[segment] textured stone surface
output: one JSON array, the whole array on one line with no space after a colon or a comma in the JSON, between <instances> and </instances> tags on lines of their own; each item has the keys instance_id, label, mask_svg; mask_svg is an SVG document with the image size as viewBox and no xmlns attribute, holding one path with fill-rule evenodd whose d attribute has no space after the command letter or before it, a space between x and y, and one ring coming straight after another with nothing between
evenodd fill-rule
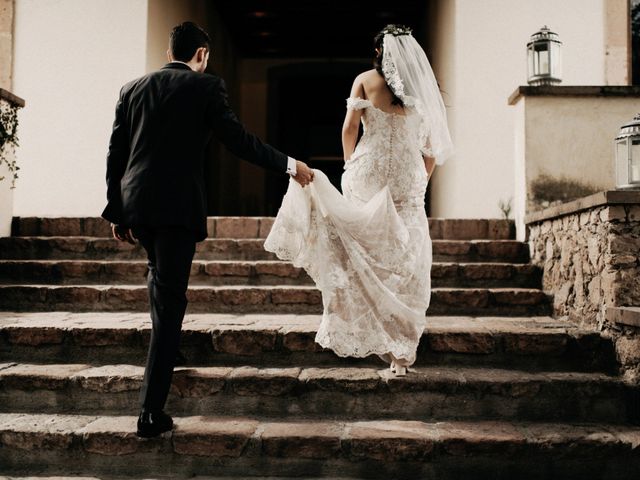
<instances>
[{"instance_id":1,"label":"textured stone surface","mask_svg":"<svg viewBox=\"0 0 640 480\"><path fill-rule=\"evenodd\" d=\"M32 465L38 453L55 459L57 467L71 461L75 470L88 471L98 467L100 473L113 472L114 466L131 468L149 478L171 471L174 477L192 473L195 464L202 473L219 472L218 467L240 462L243 475L258 475L275 462L277 467L296 465L302 474L310 467L318 474L336 477L322 468L338 460L341 474L361 478L365 466L368 478L392 468L397 472L414 471L419 466L445 465L439 478L447 478L445 472L463 472L465 478L473 478L479 465L488 473L505 466L520 479L531 469L532 461L542 470L555 472L563 465L563 478L584 478L590 468L599 472L603 465L616 471L615 478L632 479L640 460L637 449L640 431L637 427L617 425L510 422L498 421L454 421L434 422L383 420L357 422L315 421L293 422L263 422L241 417L177 417L173 432L156 439L146 440L134 438L135 417L109 417L55 416L47 421L43 416L0 414L0 436L3 442L3 458L20 451L25 466ZM565 476L578 464L583 465L579 475ZM29 436L33 441L22 441Z\"/></svg>"},{"instance_id":2,"label":"textured stone surface","mask_svg":"<svg viewBox=\"0 0 640 480\"><path fill-rule=\"evenodd\" d=\"M259 218L255 217L216 217L215 233L217 238L254 238L258 237L259 225Z\"/></svg>"},{"instance_id":3,"label":"textured stone surface","mask_svg":"<svg viewBox=\"0 0 640 480\"><path fill-rule=\"evenodd\" d=\"M289 368L259 368L246 366L234 369L229 375L228 380L234 392L239 395L250 396L281 396L289 393L294 389L298 382L298 378L300 374L300 368L295 367Z\"/></svg>"},{"instance_id":4,"label":"textured stone surface","mask_svg":"<svg viewBox=\"0 0 640 480\"><path fill-rule=\"evenodd\" d=\"M215 394L221 391L224 387L226 380L233 369L230 367L219 367L193 368L184 367L180 368L176 368L173 375L171 389L181 397L192 397L196 398L203 397Z\"/></svg>"},{"instance_id":5,"label":"textured stone surface","mask_svg":"<svg viewBox=\"0 0 640 480\"><path fill-rule=\"evenodd\" d=\"M0 414L0 442L4 448L13 448L30 451L41 449L52 450L68 449L79 435L79 431L88 424L96 420L96 416L54 415L38 414L34 415L18 414Z\"/></svg>"},{"instance_id":6,"label":"textured stone surface","mask_svg":"<svg viewBox=\"0 0 640 480\"><path fill-rule=\"evenodd\" d=\"M105 366L89 368L77 372L73 379L86 389L105 393L114 392L122 392L136 390L140 388L144 372L144 368L139 366L125 365L109 365Z\"/></svg>"},{"instance_id":7,"label":"textured stone surface","mask_svg":"<svg viewBox=\"0 0 640 480\"><path fill-rule=\"evenodd\" d=\"M584 210L546 218L529 225L529 239L533 264L543 267L543 289L554 295L553 312L556 316L562 316L579 324L587 325L594 329L603 330L614 338L638 335L619 327L606 313L617 307L640 306L640 219L637 215L639 206L635 204L605 204L601 202ZM629 338L619 341L618 354L624 370L630 369L640 373L640 363L628 347L634 340Z\"/></svg>"},{"instance_id":8,"label":"textured stone surface","mask_svg":"<svg viewBox=\"0 0 640 480\"><path fill-rule=\"evenodd\" d=\"M176 418L172 440L174 451L180 454L213 457L239 457L260 423L256 421L245 419L235 419L227 417L220 418L204 417Z\"/></svg>"},{"instance_id":9,"label":"textured stone surface","mask_svg":"<svg viewBox=\"0 0 640 480\"><path fill-rule=\"evenodd\" d=\"M436 437L433 425L427 425L421 422L413 421L395 421L381 421L359 422L349 425L348 430L348 451L351 456L357 458L396 461L408 461L412 460L423 461L428 459L433 450Z\"/></svg>"},{"instance_id":10,"label":"textured stone surface","mask_svg":"<svg viewBox=\"0 0 640 480\"><path fill-rule=\"evenodd\" d=\"M387 368L347 367L295 367L263 368L240 366L236 367L180 367L174 372L168 410L177 415L191 413L194 408L213 413L226 410L237 415L276 416L319 418L329 415L333 418L359 419L378 418L412 419L426 415L432 418L473 418L486 415L525 420L582 420L625 421L631 414L627 401L626 388L623 379L596 372L529 372L515 369L461 366L412 367L408 376L396 377ZM69 364L19 364L0 370L0 404L7 410L112 414L129 414L131 402L137 397L143 371L143 366L119 365L97 367ZM398 399L402 399L402 410L394 408ZM55 403L50 395L55 392Z\"/></svg>"},{"instance_id":11,"label":"textured stone surface","mask_svg":"<svg viewBox=\"0 0 640 480\"><path fill-rule=\"evenodd\" d=\"M359 392L374 391L379 387L381 380L377 370L365 368L305 368L300 375L300 381L315 388L334 391L344 391L354 393Z\"/></svg>"},{"instance_id":12,"label":"textured stone surface","mask_svg":"<svg viewBox=\"0 0 640 480\"><path fill-rule=\"evenodd\" d=\"M268 423L264 425L261 435L263 451L266 455L281 457L320 458L331 458L340 452L341 440L343 427L339 424L331 424L309 422L299 423L290 423Z\"/></svg>"},{"instance_id":13,"label":"textured stone surface","mask_svg":"<svg viewBox=\"0 0 640 480\"><path fill-rule=\"evenodd\" d=\"M498 455L507 455L517 452L525 443L525 437L516 426L506 423L485 421L483 422L442 422L437 424L439 444L447 454L461 456L476 455L480 453Z\"/></svg>"},{"instance_id":14,"label":"textured stone surface","mask_svg":"<svg viewBox=\"0 0 640 480\"><path fill-rule=\"evenodd\" d=\"M418 363L432 364L439 356L451 354L487 356L488 361L505 362L528 356L527 362L541 361L551 369L565 368L569 363L579 369L607 368L616 359L609 352L613 344L596 333L581 329L570 323L543 317L475 317L451 316L428 316L426 329L418 353ZM96 362L122 363L124 359L135 364L143 364L150 331L149 313L107 312L69 313L64 312L0 313L0 347L4 338L5 357L0 348L0 361L19 360L26 363L43 362L56 362L81 360ZM320 315L269 314L188 314L183 323L182 343L189 357L200 362L229 361L257 366L265 354L280 365L292 355L298 355L289 366L298 367L300 361L313 362L310 366L317 366L321 362L343 366L349 365L349 359L341 359L315 342L315 336L321 319ZM55 339L56 343L39 343L44 339ZM375 360L378 365L380 360L374 356L368 362Z\"/></svg>"},{"instance_id":15,"label":"textured stone surface","mask_svg":"<svg viewBox=\"0 0 640 480\"><path fill-rule=\"evenodd\" d=\"M136 425L137 417L129 416L123 416L119 417L105 417L99 418L85 426L81 431L83 446L86 452L112 456L121 455L128 455L137 452L143 440L136 436Z\"/></svg>"}]
</instances>

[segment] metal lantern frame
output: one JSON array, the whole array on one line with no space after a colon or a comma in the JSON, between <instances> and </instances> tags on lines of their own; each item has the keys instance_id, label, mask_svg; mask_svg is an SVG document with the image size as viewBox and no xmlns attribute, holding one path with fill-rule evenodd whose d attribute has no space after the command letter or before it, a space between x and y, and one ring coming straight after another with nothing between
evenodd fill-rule
<instances>
[{"instance_id":1,"label":"metal lantern frame","mask_svg":"<svg viewBox=\"0 0 640 480\"><path fill-rule=\"evenodd\" d=\"M528 76L528 83L533 86L558 84L561 83L562 65L561 49L562 43L556 33L551 31L548 26L545 25L537 32L532 35L530 40L527 44Z\"/></svg>"},{"instance_id":2,"label":"metal lantern frame","mask_svg":"<svg viewBox=\"0 0 640 480\"><path fill-rule=\"evenodd\" d=\"M616 189L640 189L640 113L635 116L631 122L622 126L618 135L615 139L615 158L616 166L615 170L616 178Z\"/></svg>"}]
</instances>

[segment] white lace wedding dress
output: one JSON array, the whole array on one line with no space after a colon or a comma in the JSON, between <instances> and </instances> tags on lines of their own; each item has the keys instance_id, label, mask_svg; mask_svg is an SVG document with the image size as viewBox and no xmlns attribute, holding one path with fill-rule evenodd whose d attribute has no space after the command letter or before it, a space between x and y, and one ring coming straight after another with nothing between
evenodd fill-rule
<instances>
[{"instance_id":1,"label":"white lace wedding dress","mask_svg":"<svg viewBox=\"0 0 640 480\"><path fill-rule=\"evenodd\" d=\"M426 325L425 313L430 304L431 286L432 246L424 204L427 176L422 156L418 148L418 116L414 108L405 107L406 115L385 112L373 106L369 99L349 98L346 106L350 109L364 109L362 116L364 133L351 158L346 162L342 180L343 196L320 170L315 170L314 182L303 188L292 178L272 229L265 242L265 249L306 270L322 293L324 309L322 320L315 339L317 343L341 356L365 357L375 353L389 363L388 352L410 365L415 362L417 347Z\"/></svg>"}]
</instances>

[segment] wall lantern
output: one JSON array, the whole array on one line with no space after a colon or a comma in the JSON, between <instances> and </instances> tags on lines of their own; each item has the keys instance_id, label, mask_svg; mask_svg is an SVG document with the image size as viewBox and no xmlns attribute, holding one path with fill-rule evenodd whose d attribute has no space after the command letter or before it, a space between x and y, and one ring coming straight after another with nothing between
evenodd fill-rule
<instances>
[{"instance_id":1,"label":"wall lantern","mask_svg":"<svg viewBox=\"0 0 640 480\"><path fill-rule=\"evenodd\" d=\"M631 122L622 126L620 132L615 140L616 182L616 188L621 189L640 189L640 114L637 114Z\"/></svg>"},{"instance_id":2,"label":"wall lantern","mask_svg":"<svg viewBox=\"0 0 640 480\"><path fill-rule=\"evenodd\" d=\"M537 32L531 36L531 41L527 44L528 60L528 83L533 86L557 84L561 82L561 43L557 34L553 32L545 25Z\"/></svg>"}]
</instances>

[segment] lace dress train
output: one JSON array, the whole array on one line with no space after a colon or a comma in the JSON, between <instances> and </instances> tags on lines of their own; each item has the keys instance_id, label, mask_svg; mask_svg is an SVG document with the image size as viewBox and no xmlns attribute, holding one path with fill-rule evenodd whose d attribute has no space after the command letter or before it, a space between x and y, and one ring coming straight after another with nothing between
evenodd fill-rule
<instances>
[{"instance_id":1,"label":"lace dress train","mask_svg":"<svg viewBox=\"0 0 640 480\"><path fill-rule=\"evenodd\" d=\"M415 362L417 347L426 325L425 313L430 304L431 284L432 246L424 205L427 177L420 152L413 148L415 117L411 111L406 115L391 114L377 109L367 100L349 98L346 107L364 109L362 120L366 131L347 164L342 179L342 195L329 181L323 172L315 170L314 182L303 188L292 178L272 228L265 242L265 249L275 253L278 257L306 270L323 295L323 317L315 338L317 343L341 356L364 357L375 354L389 362L389 353L410 365Z\"/></svg>"}]
</instances>

